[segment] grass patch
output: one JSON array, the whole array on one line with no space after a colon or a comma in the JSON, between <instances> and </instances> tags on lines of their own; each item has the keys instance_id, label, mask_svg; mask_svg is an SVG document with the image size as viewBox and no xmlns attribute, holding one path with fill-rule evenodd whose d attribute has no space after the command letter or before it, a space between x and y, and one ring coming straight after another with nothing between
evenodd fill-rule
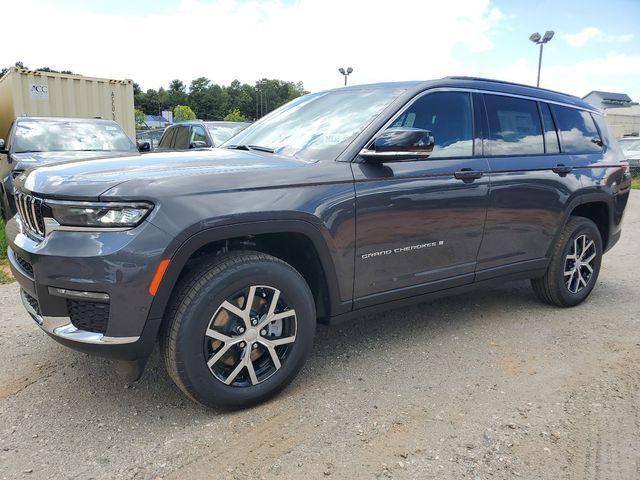
<instances>
[{"instance_id":1,"label":"grass patch","mask_svg":"<svg viewBox=\"0 0 640 480\"><path fill-rule=\"evenodd\" d=\"M1 217L0 220L0 260L6 259L7 251L7 242L5 232L5 225L4 221Z\"/></svg>"},{"instance_id":2,"label":"grass patch","mask_svg":"<svg viewBox=\"0 0 640 480\"><path fill-rule=\"evenodd\" d=\"M634 189L636 189L640 190L640 176L637 176L632 179L632 183L631 187Z\"/></svg>"},{"instance_id":3,"label":"grass patch","mask_svg":"<svg viewBox=\"0 0 640 480\"><path fill-rule=\"evenodd\" d=\"M4 226L4 222L0 217L0 284L10 283L14 281L9 268L7 257L7 242L5 234Z\"/></svg>"}]
</instances>

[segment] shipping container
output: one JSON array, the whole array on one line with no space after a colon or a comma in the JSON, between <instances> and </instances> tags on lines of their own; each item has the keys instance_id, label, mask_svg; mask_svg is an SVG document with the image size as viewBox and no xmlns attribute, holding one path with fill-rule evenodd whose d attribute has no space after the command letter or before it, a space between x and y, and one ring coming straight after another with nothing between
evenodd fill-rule
<instances>
[{"instance_id":1,"label":"shipping container","mask_svg":"<svg viewBox=\"0 0 640 480\"><path fill-rule=\"evenodd\" d=\"M23 116L36 117L55 117L100 118L114 120L119 124L131 139L135 142L135 129L133 87L133 80L114 80L88 77L76 75L34 71L13 67L0 79L0 138L7 140L11 123L17 117Z\"/></svg>"}]
</instances>

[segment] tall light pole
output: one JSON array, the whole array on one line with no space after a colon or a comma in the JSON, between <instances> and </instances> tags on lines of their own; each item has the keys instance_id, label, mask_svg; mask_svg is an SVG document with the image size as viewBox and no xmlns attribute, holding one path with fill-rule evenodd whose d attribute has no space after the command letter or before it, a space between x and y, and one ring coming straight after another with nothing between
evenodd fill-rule
<instances>
[{"instance_id":1,"label":"tall light pole","mask_svg":"<svg viewBox=\"0 0 640 480\"><path fill-rule=\"evenodd\" d=\"M536 86L539 87L540 83L540 77L542 57L543 49L543 45L548 42L552 39L554 35L554 31L546 31L543 37L537 32L532 34L529 38L529 40L536 44L540 45L539 56L538 71L537 78L537 82Z\"/></svg>"},{"instance_id":2,"label":"tall light pole","mask_svg":"<svg viewBox=\"0 0 640 480\"><path fill-rule=\"evenodd\" d=\"M342 67L337 70L344 76L344 84L346 87L347 83L347 77L353 72L353 68L349 67L346 70Z\"/></svg>"}]
</instances>

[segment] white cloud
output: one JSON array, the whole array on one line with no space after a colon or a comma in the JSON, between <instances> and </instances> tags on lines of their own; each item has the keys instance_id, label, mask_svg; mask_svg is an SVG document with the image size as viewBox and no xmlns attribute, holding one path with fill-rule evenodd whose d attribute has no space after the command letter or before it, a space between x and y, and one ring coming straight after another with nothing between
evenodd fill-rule
<instances>
[{"instance_id":1,"label":"white cloud","mask_svg":"<svg viewBox=\"0 0 640 480\"><path fill-rule=\"evenodd\" d=\"M165 86L175 77L187 82L199 76L206 76L215 82L227 84L234 79L251 82L263 77L278 78L295 81L302 80L309 90L338 86L342 82L336 68L350 65L355 69L350 80L355 83L378 81L435 78L465 69L455 58L454 50L461 48L481 53L492 48L491 29L504 18L499 10L492 7L489 0L450 0L446 1L404 0L389 1L299 0L289 5L280 1L184 0L168 13L140 12L134 15L99 14L40 3L35 0L8 1L3 10L3 33L4 39L15 39L0 49L0 65L7 65L19 60L32 67L44 66L75 71L86 75L113 78L132 78L146 88Z\"/></svg>"},{"instance_id":2,"label":"white cloud","mask_svg":"<svg viewBox=\"0 0 640 480\"><path fill-rule=\"evenodd\" d=\"M633 34L621 34L611 35L603 33L601 30L595 27L585 27L580 32L571 34L572 33L564 33L560 34L560 37L569 43L572 47L582 47L592 40L603 42L621 43L630 41L634 38Z\"/></svg>"},{"instance_id":3,"label":"white cloud","mask_svg":"<svg viewBox=\"0 0 640 480\"><path fill-rule=\"evenodd\" d=\"M640 76L640 55L631 55L612 52L605 56L572 63L549 65L543 64L541 76L541 87L560 91L581 97L593 90L600 90L627 93L635 100L640 100L640 84L636 81ZM497 78L528 84L535 84L537 72L537 63L521 58L498 73Z\"/></svg>"}]
</instances>

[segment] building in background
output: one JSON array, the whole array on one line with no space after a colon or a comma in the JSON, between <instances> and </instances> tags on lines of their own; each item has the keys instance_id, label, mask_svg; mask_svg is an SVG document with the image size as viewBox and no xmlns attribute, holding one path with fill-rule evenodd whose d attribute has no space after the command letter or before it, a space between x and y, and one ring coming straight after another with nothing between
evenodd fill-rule
<instances>
[{"instance_id":1,"label":"building in background","mask_svg":"<svg viewBox=\"0 0 640 480\"><path fill-rule=\"evenodd\" d=\"M638 136L640 133L640 105L632 100L627 94L601 91L592 91L582 99L603 111L608 125L615 137L619 138L625 136Z\"/></svg>"},{"instance_id":2,"label":"building in background","mask_svg":"<svg viewBox=\"0 0 640 480\"><path fill-rule=\"evenodd\" d=\"M604 110L611 108L627 107L636 104L626 93L619 93L599 91L592 91L582 98L584 100L598 108Z\"/></svg>"},{"instance_id":3,"label":"building in background","mask_svg":"<svg viewBox=\"0 0 640 480\"><path fill-rule=\"evenodd\" d=\"M626 136L640 136L640 105L637 104L626 107L610 108L605 110L605 118L609 127L614 135L618 138Z\"/></svg>"}]
</instances>

